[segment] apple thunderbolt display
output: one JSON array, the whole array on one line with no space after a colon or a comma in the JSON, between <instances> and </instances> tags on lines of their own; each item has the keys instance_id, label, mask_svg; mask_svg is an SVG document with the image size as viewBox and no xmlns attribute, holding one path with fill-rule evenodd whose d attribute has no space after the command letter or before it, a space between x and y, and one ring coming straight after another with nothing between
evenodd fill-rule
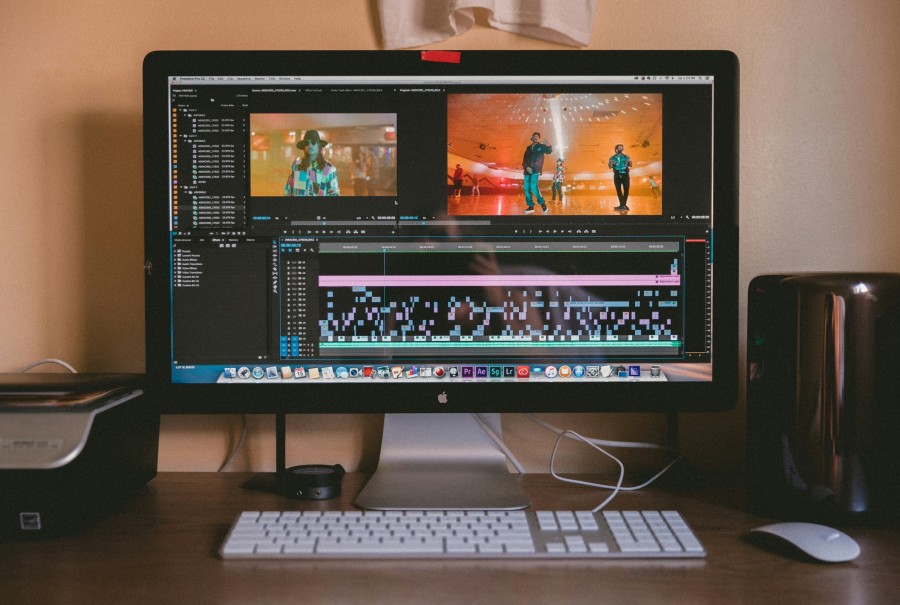
<instances>
[{"instance_id":1,"label":"apple thunderbolt display","mask_svg":"<svg viewBox=\"0 0 900 605\"><path fill-rule=\"evenodd\" d=\"M738 388L737 59L718 51L416 52L283 51L165 51L148 54L144 66L144 138L148 391L164 413L385 413L385 427L378 471L357 502L365 508L513 508L527 506L497 447L480 424L481 416L498 431L500 412L667 412L725 410L736 404Z\"/></svg>"}]
</instances>

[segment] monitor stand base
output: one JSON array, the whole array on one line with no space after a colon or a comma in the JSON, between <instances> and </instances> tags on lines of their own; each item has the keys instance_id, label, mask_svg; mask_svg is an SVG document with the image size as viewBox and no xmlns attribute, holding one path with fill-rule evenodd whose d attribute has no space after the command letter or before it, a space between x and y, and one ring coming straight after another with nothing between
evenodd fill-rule
<instances>
[{"instance_id":1,"label":"monitor stand base","mask_svg":"<svg viewBox=\"0 0 900 605\"><path fill-rule=\"evenodd\" d=\"M527 508L530 504L517 479L507 470L506 457L471 414L386 414L378 469L354 503L362 509L383 510L514 510ZM500 434L500 414L489 414L481 416L496 434Z\"/></svg>"}]
</instances>

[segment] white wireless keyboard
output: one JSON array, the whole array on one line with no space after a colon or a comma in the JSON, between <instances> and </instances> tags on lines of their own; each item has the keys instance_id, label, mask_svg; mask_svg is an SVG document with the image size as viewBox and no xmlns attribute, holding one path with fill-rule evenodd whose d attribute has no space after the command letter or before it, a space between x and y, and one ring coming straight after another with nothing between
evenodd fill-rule
<instances>
[{"instance_id":1,"label":"white wireless keyboard","mask_svg":"<svg viewBox=\"0 0 900 605\"><path fill-rule=\"evenodd\" d=\"M537 511L361 511L325 512L315 511L267 512L249 511L241 514L232 526L219 554L226 559L290 558L294 559L415 557L420 558L690 558L705 557L706 551L679 513L672 511Z\"/></svg>"}]
</instances>

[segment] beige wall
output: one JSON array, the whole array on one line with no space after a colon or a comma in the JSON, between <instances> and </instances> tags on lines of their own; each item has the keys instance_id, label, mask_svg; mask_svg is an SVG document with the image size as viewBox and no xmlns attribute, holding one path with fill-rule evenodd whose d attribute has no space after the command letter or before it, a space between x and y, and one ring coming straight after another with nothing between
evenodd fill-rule
<instances>
[{"instance_id":1,"label":"beige wall","mask_svg":"<svg viewBox=\"0 0 900 605\"><path fill-rule=\"evenodd\" d=\"M65 359L84 372L144 370L142 253L141 60L154 49L299 49L310 43L320 49L378 49L379 39L374 0L140 0L6 0L0 15L0 372L14 372L32 360L50 356ZM900 160L900 3L890 0L634 0L624 3L600 0L591 49L730 49L741 58L741 289L759 273L810 270L900 270L900 208L896 176ZM340 462L349 468L372 468L380 434L380 416L316 416L290 418L289 463ZM160 459L162 470L216 469L233 442L241 423L236 417L164 417ZM729 414L685 416L682 423L683 447L699 465L734 469L742 462L744 405ZM661 440L665 423L656 416L596 415L550 417L561 424L607 438ZM545 470L552 438L517 415L503 418L510 445L530 470ZM273 418L251 417L251 437L233 469L273 469ZM483 23L463 36L433 47L463 49L559 47L489 29ZM579 471L606 467L592 453L567 455L563 465ZM311 13L329 14L306 23L303 16Z\"/></svg>"}]
</instances>

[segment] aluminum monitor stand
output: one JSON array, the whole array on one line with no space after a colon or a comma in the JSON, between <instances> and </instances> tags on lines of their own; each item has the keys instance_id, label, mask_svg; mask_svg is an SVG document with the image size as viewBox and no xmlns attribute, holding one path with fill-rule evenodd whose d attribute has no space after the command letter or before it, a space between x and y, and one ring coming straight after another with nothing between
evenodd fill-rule
<instances>
[{"instance_id":1,"label":"aluminum monitor stand","mask_svg":"<svg viewBox=\"0 0 900 605\"><path fill-rule=\"evenodd\" d=\"M526 508L531 504L515 477L509 472L504 454L471 414L386 414L378 469L354 503L361 508L377 510L513 510ZM489 414L481 416L496 434L500 435L500 414Z\"/></svg>"}]
</instances>

